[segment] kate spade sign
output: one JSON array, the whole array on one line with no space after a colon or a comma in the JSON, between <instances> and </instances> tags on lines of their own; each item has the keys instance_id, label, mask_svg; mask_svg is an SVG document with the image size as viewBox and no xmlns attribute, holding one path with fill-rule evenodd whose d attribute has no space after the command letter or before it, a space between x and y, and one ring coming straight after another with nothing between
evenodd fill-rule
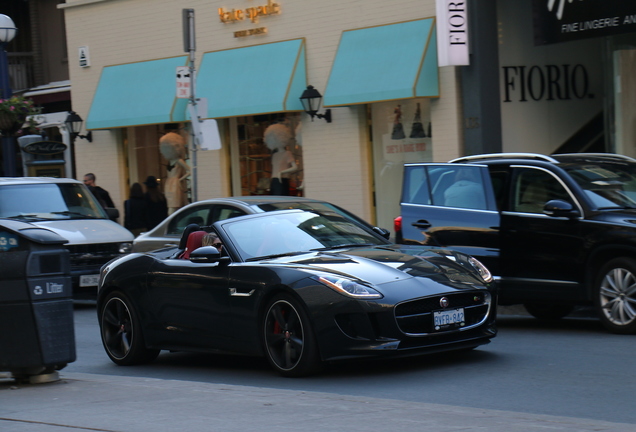
<instances>
[{"instance_id":1,"label":"kate spade sign","mask_svg":"<svg viewBox=\"0 0 636 432\"><path fill-rule=\"evenodd\" d=\"M223 23L234 23L248 19L253 23L258 23L260 17L264 17L279 14L281 5L271 0L267 0L267 4L259 6L250 7L243 9L231 9L219 8L218 10L220 21Z\"/></svg>"}]
</instances>

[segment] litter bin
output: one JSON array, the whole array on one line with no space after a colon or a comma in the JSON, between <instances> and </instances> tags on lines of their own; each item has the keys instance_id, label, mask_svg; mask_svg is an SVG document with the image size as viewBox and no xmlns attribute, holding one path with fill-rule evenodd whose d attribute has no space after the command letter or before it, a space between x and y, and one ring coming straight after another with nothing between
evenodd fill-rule
<instances>
[{"instance_id":1,"label":"litter bin","mask_svg":"<svg viewBox=\"0 0 636 432\"><path fill-rule=\"evenodd\" d=\"M15 380L28 380L32 383L50 382L59 379L58 371L76 359L69 252L62 245L68 241L52 231L19 221L0 219L0 371L10 372Z\"/></svg>"}]
</instances>

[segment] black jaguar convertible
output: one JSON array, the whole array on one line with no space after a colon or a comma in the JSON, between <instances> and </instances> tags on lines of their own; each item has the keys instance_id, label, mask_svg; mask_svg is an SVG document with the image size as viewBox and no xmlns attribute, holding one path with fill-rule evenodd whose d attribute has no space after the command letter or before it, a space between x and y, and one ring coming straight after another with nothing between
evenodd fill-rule
<instances>
[{"instance_id":1,"label":"black jaguar convertible","mask_svg":"<svg viewBox=\"0 0 636 432\"><path fill-rule=\"evenodd\" d=\"M97 309L103 344L112 361L122 366L154 361L161 350L225 353L265 356L275 370L286 376L298 376L316 373L324 362L360 357L401 356L453 350L468 350L489 342L495 335L496 296L489 271L477 260L467 255L444 249L392 244L381 236L347 220L337 213L300 210L286 210L238 217L217 222L213 226L187 229L180 245L147 253L134 253L110 262L102 268L98 291ZM201 246L202 238L211 232L219 236L209 245Z\"/></svg>"}]
</instances>

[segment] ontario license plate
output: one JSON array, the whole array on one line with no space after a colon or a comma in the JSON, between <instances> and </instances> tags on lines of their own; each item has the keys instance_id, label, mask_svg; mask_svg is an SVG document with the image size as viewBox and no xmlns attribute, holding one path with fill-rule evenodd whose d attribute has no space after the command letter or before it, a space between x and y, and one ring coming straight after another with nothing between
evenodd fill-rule
<instances>
[{"instance_id":1,"label":"ontario license plate","mask_svg":"<svg viewBox=\"0 0 636 432\"><path fill-rule=\"evenodd\" d=\"M462 326L465 322L464 312L464 308L456 308L458 309L438 311L433 312L435 330L439 330L450 325L457 325Z\"/></svg>"},{"instance_id":2,"label":"ontario license plate","mask_svg":"<svg viewBox=\"0 0 636 432\"><path fill-rule=\"evenodd\" d=\"M97 286L98 284L99 278L99 274L96 274L92 275L81 275L80 278L79 283L80 287L86 287Z\"/></svg>"}]
</instances>

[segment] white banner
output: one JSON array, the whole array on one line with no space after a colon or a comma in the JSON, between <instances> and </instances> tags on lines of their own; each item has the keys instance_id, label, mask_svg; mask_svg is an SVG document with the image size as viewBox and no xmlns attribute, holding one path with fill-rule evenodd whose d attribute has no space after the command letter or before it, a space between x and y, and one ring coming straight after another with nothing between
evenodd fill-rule
<instances>
[{"instance_id":1,"label":"white banner","mask_svg":"<svg viewBox=\"0 0 636 432\"><path fill-rule=\"evenodd\" d=\"M467 2L462 0L436 0L437 17L436 21L437 31L438 57L438 66L462 66L469 65L469 42L468 27Z\"/></svg>"}]
</instances>

